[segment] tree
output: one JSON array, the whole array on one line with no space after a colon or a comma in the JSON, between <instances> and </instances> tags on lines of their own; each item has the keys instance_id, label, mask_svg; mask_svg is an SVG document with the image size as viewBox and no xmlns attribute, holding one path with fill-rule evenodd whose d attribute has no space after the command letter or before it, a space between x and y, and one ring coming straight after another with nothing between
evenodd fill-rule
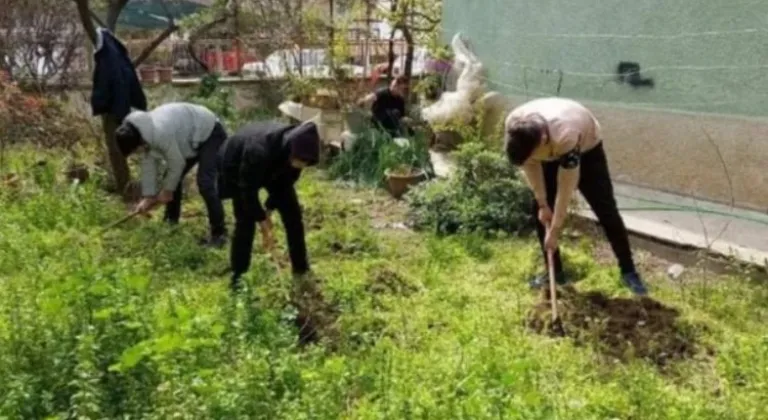
<instances>
[{"instance_id":1,"label":"tree","mask_svg":"<svg viewBox=\"0 0 768 420\"><path fill-rule=\"evenodd\" d=\"M84 68L78 68L83 52L82 33L77 22L77 15L74 7L61 7L59 0L39 0L32 2L21 0L0 0L0 34L0 69L27 88L32 87L41 92L53 84L63 87L76 80L76 76Z\"/></svg>"},{"instance_id":2,"label":"tree","mask_svg":"<svg viewBox=\"0 0 768 420\"><path fill-rule=\"evenodd\" d=\"M416 44L434 46L439 39L442 9L442 0L391 0L391 9L387 17L393 28L392 39L396 30L400 30L406 42L407 48L404 70L404 75L410 78L412 74L414 53ZM390 51L390 68L388 76L391 76L391 70L395 55Z\"/></svg>"},{"instance_id":3,"label":"tree","mask_svg":"<svg viewBox=\"0 0 768 420\"><path fill-rule=\"evenodd\" d=\"M195 14L184 19L182 25L185 30L188 30L187 51L190 57L201 66L206 73L211 73L211 70L205 62L201 60L196 50L196 44L200 38L218 26L226 23L230 18L234 17L236 21L236 32L240 32L240 5L241 1L235 0L217 0L210 6Z\"/></svg>"},{"instance_id":4,"label":"tree","mask_svg":"<svg viewBox=\"0 0 768 420\"><path fill-rule=\"evenodd\" d=\"M81 24L86 36L94 46L97 40L96 23L115 34L117 28L118 18L129 0L105 0L106 17L104 22L94 13L89 0L73 0L76 5ZM130 171L126 158L118 149L115 139L115 132L120 123L113 115L103 115L102 120L102 125L105 138L105 143L117 192L125 193L130 180ZM137 67L147 59L158 46L179 28L170 12L166 9L168 20L168 26L133 59L133 64Z\"/></svg>"}]
</instances>

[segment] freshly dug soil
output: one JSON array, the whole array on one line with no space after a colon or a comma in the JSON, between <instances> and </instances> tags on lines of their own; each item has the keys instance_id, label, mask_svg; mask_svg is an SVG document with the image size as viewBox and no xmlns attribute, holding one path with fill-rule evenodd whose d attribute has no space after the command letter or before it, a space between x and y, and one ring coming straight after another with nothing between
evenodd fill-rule
<instances>
[{"instance_id":1,"label":"freshly dug soil","mask_svg":"<svg viewBox=\"0 0 768 420\"><path fill-rule=\"evenodd\" d=\"M537 332L571 337L580 344L593 346L605 355L623 361L640 358L650 361L661 367L667 365L672 361L689 358L697 352L696 327L678 320L679 311L647 297L637 299L611 298L599 292L580 293L572 287L567 286L558 288L558 305L559 325L552 326L551 304L548 289L542 292L543 300L531 310L527 319L527 326Z\"/></svg>"},{"instance_id":2,"label":"freshly dug soil","mask_svg":"<svg viewBox=\"0 0 768 420\"><path fill-rule=\"evenodd\" d=\"M296 280L291 300L298 313L296 317L295 324L299 332L299 345L305 345L327 339L331 346L339 335L336 329L336 322L339 310L325 300L319 282L314 276L309 275Z\"/></svg>"}]
</instances>

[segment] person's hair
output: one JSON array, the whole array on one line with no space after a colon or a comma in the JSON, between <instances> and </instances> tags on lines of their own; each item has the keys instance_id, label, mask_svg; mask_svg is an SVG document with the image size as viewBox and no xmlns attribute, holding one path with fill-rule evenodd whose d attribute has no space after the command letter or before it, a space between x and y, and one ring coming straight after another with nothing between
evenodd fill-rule
<instances>
[{"instance_id":1,"label":"person's hair","mask_svg":"<svg viewBox=\"0 0 768 420\"><path fill-rule=\"evenodd\" d=\"M505 151L510 163L516 166L520 166L531 156L533 152L540 143L543 132L541 124L536 121L529 119L521 119L513 124L507 132L507 137L505 145Z\"/></svg>"},{"instance_id":2,"label":"person's hair","mask_svg":"<svg viewBox=\"0 0 768 420\"><path fill-rule=\"evenodd\" d=\"M124 121L117 129L115 133L115 139L119 149L123 156L128 157L139 147L144 144L144 140L138 130L133 124Z\"/></svg>"}]
</instances>

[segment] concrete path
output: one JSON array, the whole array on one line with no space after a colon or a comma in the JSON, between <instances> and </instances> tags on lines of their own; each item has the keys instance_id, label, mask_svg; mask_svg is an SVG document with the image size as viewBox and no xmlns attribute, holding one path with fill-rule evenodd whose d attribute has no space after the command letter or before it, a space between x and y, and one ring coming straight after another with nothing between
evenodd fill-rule
<instances>
[{"instance_id":1,"label":"concrete path","mask_svg":"<svg viewBox=\"0 0 768 420\"><path fill-rule=\"evenodd\" d=\"M619 208L628 230L634 233L655 238L673 244L694 247L749 263L763 265L768 264L768 215L754 211L739 209L726 205L699 200L693 198L625 184L617 183L615 187L615 194ZM592 220L596 220L594 215L580 195L577 213Z\"/></svg>"},{"instance_id":2,"label":"concrete path","mask_svg":"<svg viewBox=\"0 0 768 420\"><path fill-rule=\"evenodd\" d=\"M678 246L693 247L751 264L768 265L768 214L735 208L726 205L699 200L693 198L626 184L616 183L614 187L619 208L628 230L635 234L652 238ZM440 177L447 177L452 173L454 167L450 157L441 152L430 152L436 174ZM589 219L597 219L579 194L575 213Z\"/></svg>"}]
</instances>

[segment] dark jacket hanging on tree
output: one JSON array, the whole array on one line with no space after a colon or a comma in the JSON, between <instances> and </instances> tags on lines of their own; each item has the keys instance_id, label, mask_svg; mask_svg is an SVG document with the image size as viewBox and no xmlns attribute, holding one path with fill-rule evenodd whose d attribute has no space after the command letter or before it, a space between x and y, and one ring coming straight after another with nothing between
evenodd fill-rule
<instances>
[{"instance_id":1,"label":"dark jacket hanging on tree","mask_svg":"<svg viewBox=\"0 0 768 420\"><path fill-rule=\"evenodd\" d=\"M247 125L228 139L219 151L219 192L223 199L232 198L236 223L231 252L231 266L236 278L249 269L256 223L266 220L266 211L277 210L281 217L285 229L293 273L302 274L309 271L302 214L294 185L302 171L291 166L291 158L297 158L312 166L319 161L320 140L317 128L313 122L296 125L271 122ZM263 208L257 195L262 188L266 189L269 195Z\"/></svg>"},{"instance_id":2,"label":"dark jacket hanging on tree","mask_svg":"<svg viewBox=\"0 0 768 420\"><path fill-rule=\"evenodd\" d=\"M131 107L143 111L147 111L147 100L140 83L126 47L107 29L99 28L97 32L97 39L94 56L93 84L91 98L92 111L94 116L109 114L114 116L121 122L131 111Z\"/></svg>"}]
</instances>

